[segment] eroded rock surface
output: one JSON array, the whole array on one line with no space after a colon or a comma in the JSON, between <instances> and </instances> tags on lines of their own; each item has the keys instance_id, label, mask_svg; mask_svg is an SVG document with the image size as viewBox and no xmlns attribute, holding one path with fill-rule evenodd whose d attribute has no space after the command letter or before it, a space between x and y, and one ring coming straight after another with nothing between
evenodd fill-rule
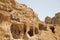
<instances>
[{"instance_id":1,"label":"eroded rock surface","mask_svg":"<svg viewBox=\"0 0 60 40\"><path fill-rule=\"evenodd\" d=\"M52 20L48 15L45 19L45 21L47 24L51 24L52 22Z\"/></svg>"},{"instance_id":2,"label":"eroded rock surface","mask_svg":"<svg viewBox=\"0 0 60 40\"><path fill-rule=\"evenodd\" d=\"M37 15L32 9L28 7L24 4L20 4L18 3L14 0L0 0L0 40L60 40L60 34L59 30L60 32L60 27L57 25L53 25L51 22L52 19L48 17L47 18L46 23L47 21L47 24L39 20L38 16ZM58 13L57 15L56 13L57 16L54 18L57 18L58 17ZM59 19L60 18L58 18L58 19ZM49 21L48 22L48 20L49 20Z\"/></svg>"},{"instance_id":3,"label":"eroded rock surface","mask_svg":"<svg viewBox=\"0 0 60 40\"><path fill-rule=\"evenodd\" d=\"M45 19L45 23L50 24L55 24L60 25L60 12L59 12L57 13L56 13L54 17L51 18L47 16Z\"/></svg>"}]
</instances>

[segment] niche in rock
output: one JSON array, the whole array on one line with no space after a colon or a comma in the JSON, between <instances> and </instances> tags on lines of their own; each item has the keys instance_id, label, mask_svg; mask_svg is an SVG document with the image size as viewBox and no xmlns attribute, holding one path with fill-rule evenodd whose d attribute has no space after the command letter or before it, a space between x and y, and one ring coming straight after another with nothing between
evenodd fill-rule
<instances>
[{"instance_id":1,"label":"niche in rock","mask_svg":"<svg viewBox=\"0 0 60 40\"><path fill-rule=\"evenodd\" d=\"M50 28L53 34L54 32L55 34L55 29L52 25Z\"/></svg>"},{"instance_id":2,"label":"niche in rock","mask_svg":"<svg viewBox=\"0 0 60 40\"><path fill-rule=\"evenodd\" d=\"M39 24L39 30L43 30L47 31L47 26L46 28L43 24Z\"/></svg>"},{"instance_id":3,"label":"niche in rock","mask_svg":"<svg viewBox=\"0 0 60 40\"><path fill-rule=\"evenodd\" d=\"M21 32L16 24L12 24L10 28L12 35L14 39L19 39L20 34Z\"/></svg>"},{"instance_id":4,"label":"niche in rock","mask_svg":"<svg viewBox=\"0 0 60 40\"><path fill-rule=\"evenodd\" d=\"M28 33L30 37L33 36L33 27L31 27L29 31L28 32Z\"/></svg>"}]
</instances>

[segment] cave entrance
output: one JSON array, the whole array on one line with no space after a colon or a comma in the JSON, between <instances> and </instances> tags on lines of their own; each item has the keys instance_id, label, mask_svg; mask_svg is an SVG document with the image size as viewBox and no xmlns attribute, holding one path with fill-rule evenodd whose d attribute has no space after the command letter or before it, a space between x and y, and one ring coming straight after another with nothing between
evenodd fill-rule
<instances>
[{"instance_id":1,"label":"cave entrance","mask_svg":"<svg viewBox=\"0 0 60 40\"><path fill-rule=\"evenodd\" d=\"M16 24L12 24L10 28L12 35L14 39L19 39L21 37L19 37L21 32Z\"/></svg>"},{"instance_id":2,"label":"cave entrance","mask_svg":"<svg viewBox=\"0 0 60 40\"><path fill-rule=\"evenodd\" d=\"M42 30L44 26L45 25L39 24L39 30Z\"/></svg>"},{"instance_id":3,"label":"cave entrance","mask_svg":"<svg viewBox=\"0 0 60 40\"><path fill-rule=\"evenodd\" d=\"M39 24L39 30L43 30L47 31L47 26L42 25L44 24Z\"/></svg>"},{"instance_id":4,"label":"cave entrance","mask_svg":"<svg viewBox=\"0 0 60 40\"><path fill-rule=\"evenodd\" d=\"M56 32L54 31L55 29L52 25L50 28L53 34L54 33Z\"/></svg>"},{"instance_id":5,"label":"cave entrance","mask_svg":"<svg viewBox=\"0 0 60 40\"><path fill-rule=\"evenodd\" d=\"M30 37L33 36L33 27L31 27L29 31L28 32L28 33Z\"/></svg>"}]
</instances>

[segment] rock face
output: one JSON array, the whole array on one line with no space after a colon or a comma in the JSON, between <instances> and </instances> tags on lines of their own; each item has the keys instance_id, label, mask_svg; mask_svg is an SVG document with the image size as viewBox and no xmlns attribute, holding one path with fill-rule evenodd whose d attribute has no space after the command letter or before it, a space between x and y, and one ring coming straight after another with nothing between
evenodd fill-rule
<instances>
[{"instance_id":1,"label":"rock face","mask_svg":"<svg viewBox=\"0 0 60 40\"><path fill-rule=\"evenodd\" d=\"M52 22L52 20L48 15L45 19L45 21L47 24L51 24Z\"/></svg>"},{"instance_id":2,"label":"rock face","mask_svg":"<svg viewBox=\"0 0 60 40\"><path fill-rule=\"evenodd\" d=\"M48 27L53 27L55 28L50 28L54 34L55 36L53 37L56 37L56 40L60 40L60 31L59 33L60 29L60 12L56 13L54 17L50 18L51 17L47 17L45 18L45 22L47 25L51 25ZM54 26L51 26L52 25ZM54 31L53 32L53 30L54 30Z\"/></svg>"},{"instance_id":3,"label":"rock face","mask_svg":"<svg viewBox=\"0 0 60 40\"><path fill-rule=\"evenodd\" d=\"M28 7L24 4L20 4L18 3L14 0L0 0L0 40L60 40L60 34L59 30L60 32L60 27L57 25L53 25L51 22L52 19L48 17L46 18L47 20L46 19L47 24L39 20L39 19L37 15L32 9ZM58 15L57 13L56 15ZM56 17L57 19L57 16ZM53 19L54 21L54 18ZM48 22L48 20L49 20L49 21Z\"/></svg>"},{"instance_id":4,"label":"rock face","mask_svg":"<svg viewBox=\"0 0 60 40\"><path fill-rule=\"evenodd\" d=\"M54 15L56 16L52 18L52 20L53 22L51 23L60 25L60 12L59 12ZM57 22L56 23L56 21L57 21Z\"/></svg>"},{"instance_id":5,"label":"rock face","mask_svg":"<svg viewBox=\"0 0 60 40\"><path fill-rule=\"evenodd\" d=\"M50 24L55 24L60 25L60 12L56 13L54 17L50 18L51 17L46 17L45 19L45 23Z\"/></svg>"}]
</instances>

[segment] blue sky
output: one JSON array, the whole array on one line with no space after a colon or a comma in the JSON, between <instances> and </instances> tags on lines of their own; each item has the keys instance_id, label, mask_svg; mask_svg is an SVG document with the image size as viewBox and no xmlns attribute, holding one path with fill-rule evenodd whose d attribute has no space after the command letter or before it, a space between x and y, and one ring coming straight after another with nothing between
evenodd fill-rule
<instances>
[{"instance_id":1,"label":"blue sky","mask_svg":"<svg viewBox=\"0 0 60 40\"><path fill-rule=\"evenodd\" d=\"M15 0L20 3L25 4L29 7L33 9L38 15L38 16L40 19L40 20L44 21L45 17L48 16L52 17L56 14L54 13L60 12L60 0Z\"/></svg>"}]
</instances>

